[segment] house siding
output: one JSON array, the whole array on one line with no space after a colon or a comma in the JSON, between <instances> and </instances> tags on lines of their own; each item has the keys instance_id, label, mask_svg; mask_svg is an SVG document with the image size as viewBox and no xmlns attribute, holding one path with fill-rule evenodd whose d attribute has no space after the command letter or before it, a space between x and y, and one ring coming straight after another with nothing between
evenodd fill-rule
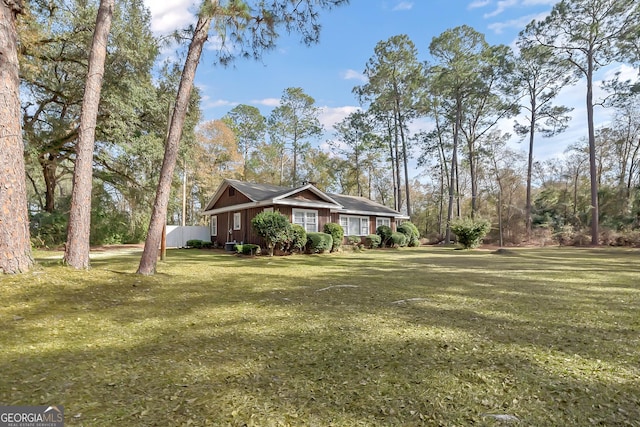
<instances>
[{"instance_id":1,"label":"house siding","mask_svg":"<svg viewBox=\"0 0 640 427\"><path fill-rule=\"evenodd\" d=\"M293 220L292 216L294 207L281 205L275 205L256 208L251 208L242 210L225 212L217 215L218 227L218 236L211 236L211 241L216 243L221 246L228 242L239 242L255 244L265 247L266 243L253 229L251 225L251 219L268 208L272 208L287 217L291 223ZM327 208L316 209L304 208L308 210L317 210L318 214L318 231L322 232L325 224L332 222L332 215ZM234 213L241 212L241 230L233 230L233 219Z\"/></svg>"},{"instance_id":2,"label":"house siding","mask_svg":"<svg viewBox=\"0 0 640 427\"><path fill-rule=\"evenodd\" d=\"M229 195L229 188L233 187L227 187L224 191L224 193L215 204L211 209L217 209L251 202L251 200L246 196L239 191L235 190L235 195Z\"/></svg>"},{"instance_id":3,"label":"house siding","mask_svg":"<svg viewBox=\"0 0 640 427\"><path fill-rule=\"evenodd\" d=\"M323 199L315 193L309 190L304 190L304 191L297 193L290 197L289 197L285 199L301 200L322 201L323 201Z\"/></svg>"}]
</instances>

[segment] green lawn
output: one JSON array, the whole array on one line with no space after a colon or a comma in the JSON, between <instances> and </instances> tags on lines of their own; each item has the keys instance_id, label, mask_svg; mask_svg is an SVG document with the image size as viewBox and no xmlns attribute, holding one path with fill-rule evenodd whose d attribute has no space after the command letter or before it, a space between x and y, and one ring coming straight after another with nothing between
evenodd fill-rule
<instances>
[{"instance_id":1,"label":"green lawn","mask_svg":"<svg viewBox=\"0 0 640 427\"><path fill-rule=\"evenodd\" d=\"M640 250L553 248L512 250L503 255L487 251L459 251L448 248L409 248L311 256L242 258L216 251L173 250L154 277L135 276L138 255L96 258L89 272L75 271L60 266L50 253L37 253L40 263L36 270L23 276L0 277L0 405L65 405L66 425L103 426L370 426L411 425L640 426Z\"/></svg>"}]
</instances>

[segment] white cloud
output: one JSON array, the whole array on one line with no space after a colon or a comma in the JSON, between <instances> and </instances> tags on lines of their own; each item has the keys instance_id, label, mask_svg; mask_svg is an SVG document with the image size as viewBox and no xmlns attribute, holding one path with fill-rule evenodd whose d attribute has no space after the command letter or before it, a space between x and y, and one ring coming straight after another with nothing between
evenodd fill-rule
<instances>
[{"instance_id":1,"label":"white cloud","mask_svg":"<svg viewBox=\"0 0 640 427\"><path fill-rule=\"evenodd\" d=\"M203 96L202 105L203 109L212 108L216 108L223 107L227 106L232 107L239 105L239 103L237 102L230 101L221 99L215 100L208 100L210 99L205 100Z\"/></svg>"},{"instance_id":2,"label":"white cloud","mask_svg":"<svg viewBox=\"0 0 640 427\"><path fill-rule=\"evenodd\" d=\"M278 98L264 98L266 99L256 100L251 100L250 103L252 104L264 106L269 107L276 107L280 105L280 99Z\"/></svg>"},{"instance_id":3,"label":"white cloud","mask_svg":"<svg viewBox=\"0 0 640 427\"><path fill-rule=\"evenodd\" d=\"M144 0L145 6L150 10L152 18L151 25L151 30L155 33L161 35L165 35L177 30L185 27L196 22L196 16L194 12L196 6L200 2L192 0L176 0L168 1Z\"/></svg>"},{"instance_id":4,"label":"white cloud","mask_svg":"<svg viewBox=\"0 0 640 427\"><path fill-rule=\"evenodd\" d=\"M344 80L357 80L362 82L366 82L367 81L367 77L363 74L359 72L352 69L348 69L340 74Z\"/></svg>"},{"instance_id":5,"label":"white cloud","mask_svg":"<svg viewBox=\"0 0 640 427\"><path fill-rule=\"evenodd\" d=\"M414 4L413 2L401 1L391 10L396 11L403 11L410 10L412 9Z\"/></svg>"},{"instance_id":6,"label":"white cloud","mask_svg":"<svg viewBox=\"0 0 640 427\"><path fill-rule=\"evenodd\" d=\"M617 73L619 81L630 81L634 82L638 80L638 71L637 69L626 64L621 64L621 65L606 71L604 78L604 80L611 80L615 78Z\"/></svg>"},{"instance_id":7,"label":"white cloud","mask_svg":"<svg viewBox=\"0 0 640 427\"><path fill-rule=\"evenodd\" d=\"M542 20L546 17L548 13L543 13L541 14L535 14L523 16L519 18L509 20L501 22L495 22L488 25L487 27L495 33L498 34L502 34L504 30L509 29L523 30L531 21L536 20Z\"/></svg>"},{"instance_id":8,"label":"white cloud","mask_svg":"<svg viewBox=\"0 0 640 427\"><path fill-rule=\"evenodd\" d=\"M482 8L490 4L492 2L489 0L476 0L472 2L467 6L468 11L469 10L474 10L472 9Z\"/></svg>"},{"instance_id":9,"label":"white cloud","mask_svg":"<svg viewBox=\"0 0 640 427\"><path fill-rule=\"evenodd\" d=\"M518 0L500 0L502 1L498 1L496 9L492 12L484 14L484 18L488 18L496 16L503 13L507 9L517 5L518 4Z\"/></svg>"},{"instance_id":10,"label":"white cloud","mask_svg":"<svg viewBox=\"0 0 640 427\"><path fill-rule=\"evenodd\" d=\"M525 6L550 5L554 5L560 1L561 0L524 0L522 4Z\"/></svg>"},{"instance_id":11,"label":"white cloud","mask_svg":"<svg viewBox=\"0 0 640 427\"><path fill-rule=\"evenodd\" d=\"M361 110L361 108L356 106L331 107L325 106L320 108L319 121L324 127L327 131L333 131L333 126L341 121L350 114L357 111Z\"/></svg>"}]
</instances>

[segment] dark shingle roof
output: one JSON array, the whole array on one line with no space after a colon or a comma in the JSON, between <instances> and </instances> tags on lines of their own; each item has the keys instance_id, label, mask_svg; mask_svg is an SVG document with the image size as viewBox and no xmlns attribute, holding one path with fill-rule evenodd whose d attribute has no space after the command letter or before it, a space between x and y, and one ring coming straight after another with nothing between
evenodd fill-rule
<instances>
[{"instance_id":1,"label":"dark shingle roof","mask_svg":"<svg viewBox=\"0 0 640 427\"><path fill-rule=\"evenodd\" d=\"M366 214L397 217L405 217L395 210L366 198L362 197L325 193L314 187L309 185L298 188L310 187L316 192L324 195L325 201L336 207L340 213L343 211L348 214ZM234 188L245 195L253 202L266 202L277 199L290 193L295 193L297 189L267 184L252 183L230 179L225 179L226 184ZM205 210L211 209L217 198L224 187L224 182L220 187L216 196L210 201Z\"/></svg>"},{"instance_id":2,"label":"dark shingle roof","mask_svg":"<svg viewBox=\"0 0 640 427\"><path fill-rule=\"evenodd\" d=\"M393 209L363 197L339 195L337 194L327 194L332 198L342 205L346 211L372 212L396 216L400 214Z\"/></svg>"},{"instance_id":3,"label":"dark shingle roof","mask_svg":"<svg viewBox=\"0 0 640 427\"><path fill-rule=\"evenodd\" d=\"M289 188L268 184L262 184L252 183L229 179L225 180L237 190L244 194L253 201L261 201L274 198L293 191Z\"/></svg>"}]
</instances>

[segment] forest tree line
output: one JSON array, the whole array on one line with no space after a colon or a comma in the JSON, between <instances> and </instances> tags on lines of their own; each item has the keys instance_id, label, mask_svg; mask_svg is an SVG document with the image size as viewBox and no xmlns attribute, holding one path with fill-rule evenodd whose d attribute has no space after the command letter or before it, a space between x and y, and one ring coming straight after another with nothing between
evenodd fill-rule
<instances>
[{"instance_id":1,"label":"forest tree line","mask_svg":"<svg viewBox=\"0 0 640 427\"><path fill-rule=\"evenodd\" d=\"M595 71L611 64L639 65L640 6L632 0L583 0L557 3L545 21L534 21L521 31L515 47L488 44L483 34L468 26L455 27L432 39L428 54L418 52L410 37L401 34L379 42L363 69L368 81L352 90L361 107L330 129L322 129L315 100L300 87L284 88L280 104L266 117L254 106L238 105L218 120L202 122L197 88L191 92L168 201L167 222L200 224L199 212L224 177L289 186L311 181L323 190L367 197L407 213L425 236L435 240L452 239L448 225L454 217L482 217L492 219L494 239L504 244L539 238L581 239L593 243L608 242L614 234L624 240L640 227L640 92L634 82L617 79L606 82L606 107L616 111L608 127L595 128L593 89ZM139 242L146 237L165 149L165 142L183 71L181 64L160 60L161 41L150 31L150 14L141 0L116 0L114 5L95 131L90 236L91 244ZM30 234L34 246L57 246L66 241L88 59L99 3L76 0L40 1L25 1L17 22L22 128ZM561 159L535 162L535 143L541 138L559 134L567 128L571 110L556 103L559 91L572 84L584 87L589 126L583 139L573 142ZM512 132L523 137L525 150L514 150L507 144L512 134L503 130L505 121L516 122ZM411 125L419 118L430 124L428 129L417 131ZM417 162L420 177L409 177ZM2 1L5 8L16 2Z\"/></svg>"}]
</instances>

